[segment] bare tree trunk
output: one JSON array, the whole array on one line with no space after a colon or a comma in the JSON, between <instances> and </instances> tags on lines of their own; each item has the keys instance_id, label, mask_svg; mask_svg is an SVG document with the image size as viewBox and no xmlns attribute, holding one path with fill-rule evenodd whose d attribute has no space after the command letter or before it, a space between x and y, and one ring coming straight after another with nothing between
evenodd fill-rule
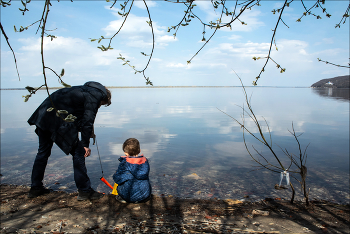
<instances>
[{"instance_id":1,"label":"bare tree trunk","mask_svg":"<svg viewBox=\"0 0 350 234\"><path fill-rule=\"evenodd\" d=\"M290 181L290 185L292 190L292 195L290 203L293 204L294 203L295 191L294 187Z\"/></svg>"},{"instance_id":2,"label":"bare tree trunk","mask_svg":"<svg viewBox=\"0 0 350 234\"><path fill-rule=\"evenodd\" d=\"M309 206L309 194L310 193L306 192L306 186L305 179L303 183L304 183L304 196L306 201L306 205Z\"/></svg>"},{"instance_id":3,"label":"bare tree trunk","mask_svg":"<svg viewBox=\"0 0 350 234\"><path fill-rule=\"evenodd\" d=\"M307 169L303 164L300 169L301 180L302 184L301 182L302 185L304 196L306 203L307 207L309 204L309 192L307 192L306 185L306 181Z\"/></svg>"}]
</instances>

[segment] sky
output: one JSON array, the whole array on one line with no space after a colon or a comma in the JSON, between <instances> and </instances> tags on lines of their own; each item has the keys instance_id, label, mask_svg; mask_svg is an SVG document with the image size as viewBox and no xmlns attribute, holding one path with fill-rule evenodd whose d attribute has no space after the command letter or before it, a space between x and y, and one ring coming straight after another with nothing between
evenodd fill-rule
<instances>
[{"instance_id":1,"label":"sky","mask_svg":"<svg viewBox=\"0 0 350 234\"><path fill-rule=\"evenodd\" d=\"M226 28L218 30L209 42L188 65L187 61L202 47L203 25L194 18L187 27L180 27L175 38L172 31L167 33L168 28L179 23L184 15L185 5L162 1L147 1L154 28L155 46L152 59L145 73L155 86L236 86L241 84L235 73L239 75L246 86L250 86L264 65L265 59L254 61L253 57L267 57L272 34L278 18L278 14L273 14L272 10L282 7L284 1L261 1L261 6L255 6L250 10L245 11L240 18L246 25L236 21L232 24L232 30ZM88 81L97 81L106 86L146 86L144 77L118 59L121 53L137 70L143 70L149 59L140 53L150 54L152 49L152 38L151 27L147 24L148 14L142 1L135 1L127 20L119 34L114 37L111 46L114 49L104 52L96 47L109 44L106 39L99 44L90 40L113 36L118 30L124 18L119 15L121 0L111 9L112 3L104 1L52 1L47 23L48 33L57 36L52 41L48 37L44 42L45 65L59 74L65 68L64 82L70 85L81 85ZM347 65L349 61L349 21L336 28L348 6L349 1L327 1L323 6L332 17L327 18L320 8L312 9L313 14L320 15L322 20L311 16L302 17L301 22L296 22L305 11L300 1L294 1L284 11L282 18L284 23L280 23L277 30L275 40L278 50L273 46L271 58L287 70L282 74L272 61L268 63L258 82L258 86L308 87L319 80L349 74L349 69L337 67L320 62L317 58L341 65ZM1 7L1 23L16 54L20 80L17 75L14 59L3 35L1 35L1 88L23 88L27 86L38 87L44 83L40 50L40 33L36 33L38 28L38 23L21 33L14 31L14 25L18 29L29 25L40 19L44 6L44 1L32 1L26 6L29 10L24 15L17 9L22 6L20 1L12 1L10 6ZM220 16L220 10L214 11L210 1L195 1L194 12L205 22L216 21ZM60 87L56 74L47 69L47 82L50 87ZM227 8L233 12L235 1L227 1ZM304 1L305 7L311 7L315 1ZM207 40L213 31L207 28L205 36Z\"/></svg>"}]
</instances>

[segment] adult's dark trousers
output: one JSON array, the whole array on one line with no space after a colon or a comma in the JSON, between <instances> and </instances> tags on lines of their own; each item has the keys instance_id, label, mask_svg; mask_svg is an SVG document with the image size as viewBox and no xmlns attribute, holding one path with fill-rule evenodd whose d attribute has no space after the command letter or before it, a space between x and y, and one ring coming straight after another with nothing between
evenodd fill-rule
<instances>
[{"instance_id":1,"label":"adult's dark trousers","mask_svg":"<svg viewBox=\"0 0 350 234\"><path fill-rule=\"evenodd\" d=\"M48 159L51 154L51 150L53 145L53 141L51 139L51 132L43 130L37 127L35 132L37 133L39 140L39 145L38 152L35 159L33 166L31 181L32 182L31 187L35 188L39 188L43 186L42 182L44 177L45 170L48 160ZM76 145L70 153L72 156L73 161L74 179L77 187L79 191L87 192L91 191L91 183L87 173L84 154L85 154L85 150L80 140Z\"/></svg>"}]
</instances>

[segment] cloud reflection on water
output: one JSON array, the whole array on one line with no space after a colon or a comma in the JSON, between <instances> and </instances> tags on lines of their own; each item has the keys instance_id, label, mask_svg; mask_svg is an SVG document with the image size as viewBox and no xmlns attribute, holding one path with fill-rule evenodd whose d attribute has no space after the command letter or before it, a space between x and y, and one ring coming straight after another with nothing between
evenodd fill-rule
<instances>
[{"instance_id":1,"label":"cloud reflection on water","mask_svg":"<svg viewBox=\"0 0 350 234\"><path fill-rule=\"evenodd\" d=\"M155 152L157 152L172 138L174 138L178 135L174 134L169 134L168 130L159 128L153 129L155 128L149 129L142 128L140 129L130 129L125 137L125 141L127 138L135 138L139 140L141 145L141 154L144 154L147 158L151 158ZM108 142L109 149L111 154L120 156L124 155L122 148L123 142Z\"/></svg>"}]
</instances>

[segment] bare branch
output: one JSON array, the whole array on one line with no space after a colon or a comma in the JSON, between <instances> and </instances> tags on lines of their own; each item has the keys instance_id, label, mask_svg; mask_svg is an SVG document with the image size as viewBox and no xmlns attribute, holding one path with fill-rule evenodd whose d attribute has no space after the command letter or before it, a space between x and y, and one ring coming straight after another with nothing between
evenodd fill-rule
<instances>
[{"instance_id":1,"label":"bare branch","mask_svg":"<svg viewBox=\"0 0 350 234\"><path fill-rule=\"evenodd\" d=\"M350 63L348 63L349 65L348 66L344 66L342 65L336 64L326 61L324 61L319 58L317 58L319 62L324 62L324 63L339 67L348 68L350 68Z\"/></svg>"},{"instance_id":2,"label":"bare branch","mask_svg":"<svg viewBox=\"0 0 350 234\"><path fill-rule=\"evenodd\" d=\"M152 86L153 86L153 83L148 79L150 78L146 78L145 74L145 70L146 70L151 60L154 50L155 42L155 38L153 24L149 10L145 0L143 0L148 13L150 25L152 32L152 48L151 55L150 53L149 59L146 66L142 71L143 75L146 80L146 85L149 84Z\"/></svg>"},{"instance_id":3,"label":"bare branch","mask_svg":"<svg viewBox=\"0 0 350 234\"><path fill-rule=\"evenodd\" d=\"M44 17L41 22L42 22L41 33L41 51L42 69L45 84L42 86L45 86L47 93L53 108L56 112L56 115L62 119L62 120L66 121L67 118L64 118L61 114L61 113L55 106L51 98L51 96L48 87L45 69L49 67L46 67L45 65L44 52L44 41L45 29L49 11L50 11L49 7L51 4L50 5L50 0L46 0L43 12Z\"/></svg>"},{"instance_id":4,"label":"bare branch","mask_svg":"<svg viewBox=\"0 0 350 234\"><path fill-rule=\"evenodd\" d=\"M275 26L275 30L274 28L273 33L271 40L269 48L269 50L266 61L263 67L258 76L257 76L255 81L253 81L253 84L254 86L258 84L257 83L258 79L260 79L261 73L265 71L265 68L269 60L271 59L270 56L273 43L277 29L278 25L281 20L281 19L284 9L289 1L285 0L284 4L280 11L279 17ZM279 65L275 62L276 63L278 68L279 68ZM282 69L281 71L283 71ZM285 72L285 69L284 70Z\"/></svg>"},{"instance_id":5,"label":"bare branch","mask_svg":"<svg viewBox=\"0 0 350 234\"><path fill-rule=\"evenodd\" d=\"M347 8L347 9L343 15L342 18L338 24L336 24L335 28L338 28L336 27L340 28L340 24L343 23L344 25L346 21L349 16L350 7L350 3L348 7Z\"/></svg>"},{"instance_id":6,"label":"bare branch","mask_svg":"<svg viewBox=\"0 0 350 234\"><path fill-rule=\"evenodd\" d=\"M16 57L14 51L11 46L9 42L9 39L5 32L1 23L0 21L0 27L1 31L4 36L7 43L9 47L12 52L14 58L17 74L20 81L19 69L18 71L18 69Z\"/></svg>"},{"instance_id":7,"label":"bare branch","mask_svg":"<svg viewBox=\"0 0 350 234\"><path fill-rule=\"evenodd\" d=\"M204 44L187 62L189 65L193 59L193 58L197 56L200 51L204 48L215 34L217 31L219 29L223 27L227 27L227 26L231 27L231 23L232 23L248 8L250 4L251 4L256 0L250 0L249 3L243 6L238 15L229 22L225 24L222 25L218 24L217 25L215 28L214 32L212 34L209 38ZM221 22L222 17L224 13L222 10L220 17L220 19L219 21ZM211 25L207 25L211 27L213 26Z\"/></svg>"}]
</instances>

